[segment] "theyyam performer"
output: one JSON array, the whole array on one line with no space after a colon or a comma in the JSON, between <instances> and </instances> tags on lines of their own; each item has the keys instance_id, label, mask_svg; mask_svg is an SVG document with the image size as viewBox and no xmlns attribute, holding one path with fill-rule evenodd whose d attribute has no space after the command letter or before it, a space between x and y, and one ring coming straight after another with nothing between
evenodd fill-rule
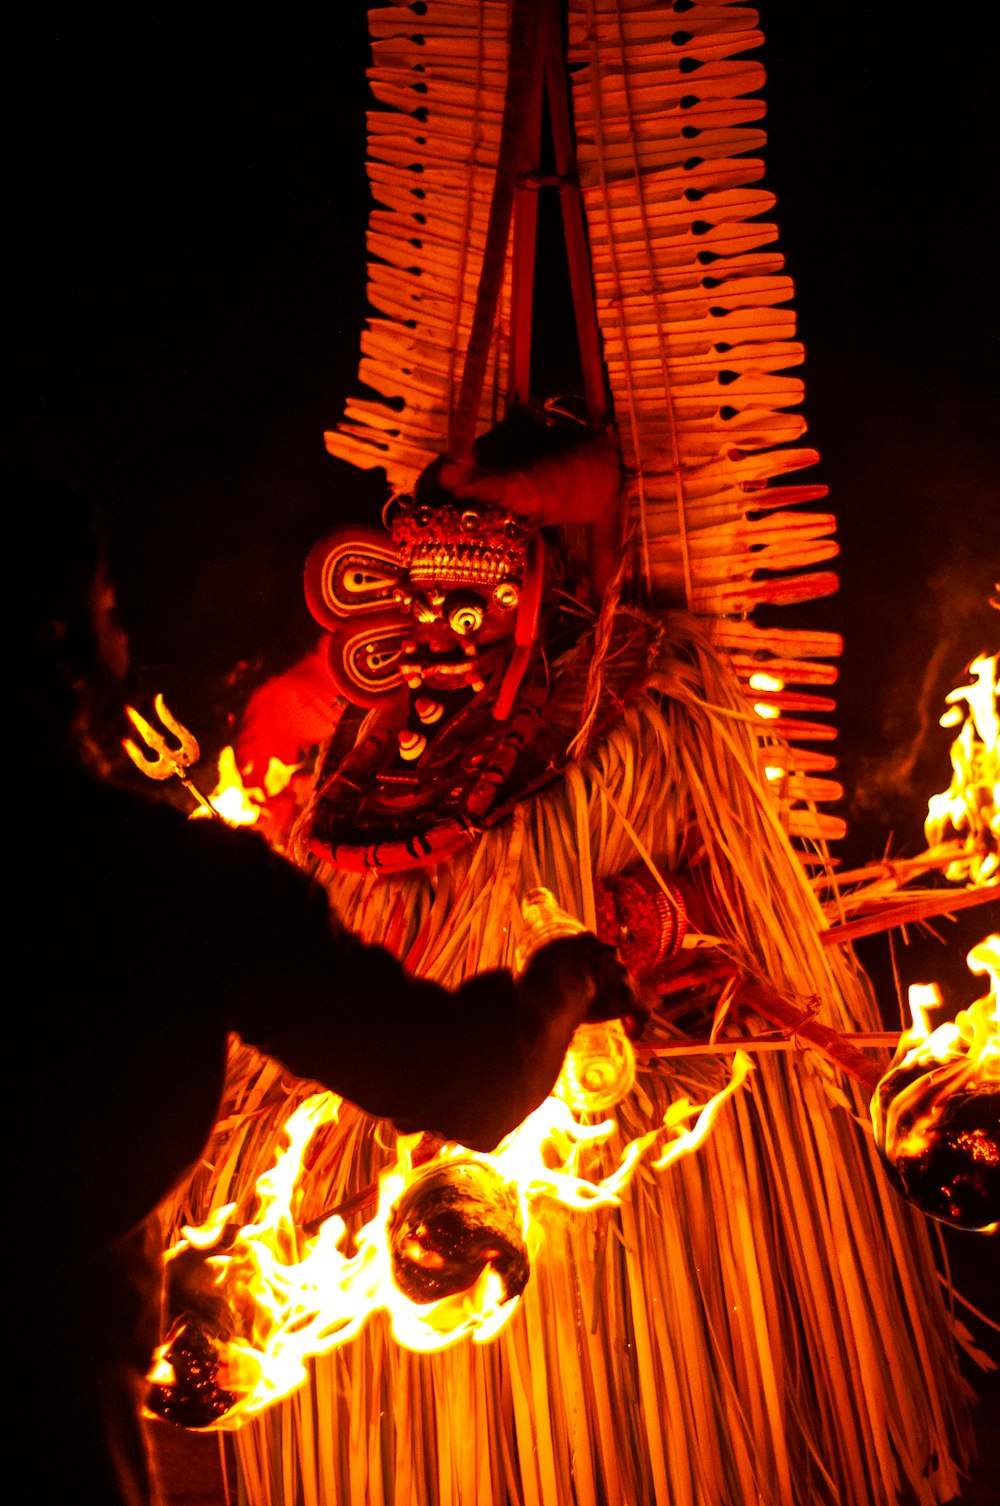
<instances>
[{"instance_id":1,"label":"theyyam performer","mask_svg":"<svg viewBox=\"0 0 1000 1506\"><path fill-rule=\"evenodd\" d=\"M316 545L306 567L307 603L325 633L318 683L331 708L313 790L289 843L351 931L391 950L415 976L455 988L484 971L522 966L536 931L577 923L611 943L658 1004L638 1044L612 1029L563 1069L577 1132L605 1123L573 1162L580 1180L616 1191L569 1208L547 1193L531 1202L529 1231L509 1205L504 1159L425 1140L406 1150L411 1180L388 1224L398 1280L420 1306L473 1289L491 1266L507 1283L508 1320L490 1340L405 1346L384 1309L308 1363L309 1380L235 1433L243 1492L251 1503L670 1503L871 1506L905 1497L929 1506L956 1494L969 1440L952 1337L926 1225L881 1175L862 1087L826 1054L773 1051L745 1075L731 1054L668 1055L687 1039L746 1040L772 1030L775 1012L840 1033L875 1028L878 1012L848 946L823 944L828 924L809 882L839 824L821 808L838 794L828 750L835 635L753 622L755 608L802 602L833 590L834 518L809 509L825 489L779 480L817 458L804 448L793 312L762 177L757 16L744 4L569 0L567 70L556 5L497 0L429 0L374 9L370 163L370 320L363 337L362 382L380 396L354 399L327 446L354 465L385 467L390 489L382 529L338 527ZM245 1210L309 1084L291 1080L246 1046L231 1051L227 1115L212 1152L170 1212L177 1228L232 1203ZM296 1224L310 1231L336 1210L360 1239L380 1173L400 1158L395 1130L345 1103L314 1134L297 1187ZM539 191L558 192L580 346L581 396L531 391L533 255ZM301 674L252 702L236 755L250 785L315 738L315 696L299 722ZM709 1132L689 1155L670 1153L700 1108L719 1097ZM626 1065L617 1091L588 1100L587 1085L605 1085L618 1054Z\"/></svg>"}]
</instances>

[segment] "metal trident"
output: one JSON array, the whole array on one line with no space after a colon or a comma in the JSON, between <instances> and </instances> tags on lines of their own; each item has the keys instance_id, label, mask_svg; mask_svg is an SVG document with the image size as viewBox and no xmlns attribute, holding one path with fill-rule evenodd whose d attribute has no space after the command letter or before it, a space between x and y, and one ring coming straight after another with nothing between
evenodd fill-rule
<instances>
[{"instance_id":1,"label":"metal trident","mask_svg":"<svg viewBox=\"0 0 1000 1506\"><path fill-rule=\"evenodd\" d=\"M129 737L122 740L123 748L137 768L149 778L161 781L176 776L208 815L221 819L210 802L189 777L187 769L200 758L200 748L194 735L171 714L161 693L154 697L155 712L163 725L179 744L176 748L170 746L163 735L152 726L131 706L124 707L127 717L149 750L149 754L143 752Z\"/></svg>"}]
</instances>

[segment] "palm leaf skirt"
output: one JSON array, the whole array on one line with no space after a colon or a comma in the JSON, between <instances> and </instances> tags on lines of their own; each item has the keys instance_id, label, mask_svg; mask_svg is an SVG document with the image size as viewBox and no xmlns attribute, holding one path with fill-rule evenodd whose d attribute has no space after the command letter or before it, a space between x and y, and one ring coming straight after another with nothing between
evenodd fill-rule
<instances>
[{"instance_id":1,"label":"palm leaf skirt","mask_svg":"<svg viewBox=\"0 0 1000 1506\"><path fill-rule=\"evenodd\" d=\"M963 1390L926 1227L896 1198L879 1170L861 1093L815 1055L763 1056L747 1085L725 1105L706 1144L660 1173L642 1166L616 1209L582 1213L553 1208L542 1215L543 1244L518 1313L496 1341L421 1356L398 1348L379 1315L352 1342L311 1363L310 1383L236 1434L243 1500L258 1506L404 1505L626 1503L666 1505L866 1506L894 1502L904 1482L920 1506L953 1497L969 1441ZM820 945L821 917L758 770L757 748L736 681L694 629L681 662L666 670L675 695L641 694L603 744L475 845L439 869L381 878L319 870L344 921L366 939L388 943L419 974L454 984L479 969L511 964L520 928L520 897L544 883L566 909L593 925L593 879L643 864L676 870L697 846L726 919L722 946L744 968L839 1028L874 1027L876 1009L848 951ZM237 1043L231 1061L228 1112L205 1162L172 1211L183 1220L237 1196L245 1201L276 1147L280 1125L308 1088ZM367 1186L391 1157L392 1131L347 1105L312 1154L304 1217ZM726 1075L711 1057L641 1067L635 1089L618 1111L617 1141L598 1153L607 1157L656 1122L679 1095L704 1102Z\"/></svg>"}]
</instances>

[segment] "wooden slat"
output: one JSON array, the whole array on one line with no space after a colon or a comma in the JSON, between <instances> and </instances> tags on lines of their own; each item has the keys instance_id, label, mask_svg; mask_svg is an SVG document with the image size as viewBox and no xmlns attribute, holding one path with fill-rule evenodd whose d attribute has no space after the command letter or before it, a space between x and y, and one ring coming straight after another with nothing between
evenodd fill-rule
<instances>
[{"instance_id":1,"label":"wooden slat","mask_svg":"<svg viewBox=\"0 0 1000 1506\"><path fill-rule=\"evenodd\" d=\"M803 602L836 589L836 576L820 567L837 554L834 517L801 510L801 504L822 497L824 488L771 486L783 470L813 463L813 452L792 449L807 427L797 408L804 396L803 382L787 373L803 360L791 306L793 286L773 245L775 230L760 219L774 208L773 196L759 184L763 70L747 53L761 42L754 11L740 4L697 4L680 13L653 0L570 0L570 54L581 175L593 260L599 320L625 459L629 510L640 538L641 567L653 600L684 600L697 614L720 619L717 641L739 653L739 671L748 681L752 665L772 663L783 684L831 685L836 671L808 660L840 649L833 634L809 644L784 634L728 622L759 605ZM835 829L795 803L839 798L836 782L805 778L802 766L784 789L796 833L806 837ZM780 729L812 741L832 738L832 727L802 720L798 713L833 709L828 698L784 691L771 698Z\"/></svg>"},{"instance_id":2,"label":"wooden slat","mask_svg":"<svg viewBox=\"0 0 1000 1506\"><path fill-rule=\"evenodd\" d=\"M369 74L373 96L388 109L369 112L369 177L376 206L369 230L370 273L369 298L376 311L364 335L361 379L384 400L350 400L344 419L326 438L328 450L354 465L385 466L391 487L405 489L445 445L478 286L499 143L506 76L508 12L506 0L428 0L419 13L406 4L384 5L370 14L374 58ZM501 341L491 354L494 379L484 392L480 422L486 428L496 415L494 385L505 386L505 346Z\"/></svg>"}]
</instances>

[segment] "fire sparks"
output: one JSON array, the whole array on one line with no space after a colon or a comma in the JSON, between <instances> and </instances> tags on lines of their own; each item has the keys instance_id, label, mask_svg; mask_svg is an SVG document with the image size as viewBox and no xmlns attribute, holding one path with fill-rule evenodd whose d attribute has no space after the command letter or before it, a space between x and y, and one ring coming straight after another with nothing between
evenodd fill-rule
<instances>
[{"instance_id":1,"label":"fire sparks","mask_svg":"<svg viewBox=\"0 0 1000 1506\"><path fill-rule=\"evenodd\" d=\"M977 658L968 668L973 683L953 690L946 698L950 709L941 717L941 726L962 726L950 750L953 773L949 790L931 797L924 829L929 846L958 837L964 840L965 852L946 869L946 877L952 881L983 885L996 882L1000 876L1000 717L997 706L997 674L999 655ZM968 708L963 718L960 703L964 701Z\"/></svg>"},{"instance_id":2,"label":"fire sparks","mask_svg":"<svg viewBox=\"0 0 1000 1506\"><path fill-rule=\"evenodd\" d=\"M892 1182L904 1196L930 1215L964 1227L993 1232L1000 1217L1000 1016L997 999L1000 982L1000 936L993 935L972 950L967 960L971 971L989 977L991 991L932 1032L928 1014L940 1005L940 996L935 985L918 985L909 990L913 1027L902 1036L894 1063L878 1085L871 1107L876 1141Z\"/></svg>"},{"instance_id":3,"label":"fire sparks","mask_svg":"<svg viewBox=\"0 0 1000 1506\"><path fill-rule=\"evenodd\" d=\"M150 1410L190 1427L233 1429L297 1387L306 1379L305 1360L352 1339L375 1311L387 1312L395 1340L405 1347L429 1353L467 1337L478 1343L491 1341L510 1320L542 1240L545 1204L553 1200L580 1213L616 1204L647 1148L667 1140L654 1166L661 1169L702 1142L716 1113L748 1075L749 1058L739 1054L730 1081L700 1109L683 1100L671 1106L662 1122L626 1146L615 1168L596 1180L583 1175L587 1153L607 1146L616 1128L613 1121L583 1126L565 1102L550 1097L490 1156L443 1144L429 1163L414 1164L420 1136L400 1137L396 1164L381 1179L377 1212L352 1240L336 1212L306 1231L296 1222L301 1164L314 1130L335 1117L341 1100L326 1092L307 1099L286 1124L287 1147L257 1183L254 1222L236 1229L231 1206L220 1210L200 1229L187 1229L168 1257L168 1306L171 1326L150 1374Z\"/></svg>"}]
</instances>

